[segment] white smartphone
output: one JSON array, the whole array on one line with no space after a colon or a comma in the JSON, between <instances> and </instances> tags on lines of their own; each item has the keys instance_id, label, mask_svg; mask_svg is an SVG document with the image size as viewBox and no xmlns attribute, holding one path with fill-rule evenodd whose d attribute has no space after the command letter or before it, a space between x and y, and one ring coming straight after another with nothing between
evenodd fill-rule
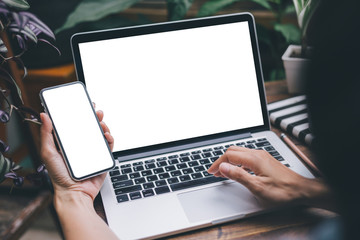
<instances>
[{"instance_id":1,"label":"white smartphone","mask_svg":"<svg viewBox=\"0 0 360 240\"><path fill-rule=\"evenodd\" d=\"M43 106L52 121L55 137L69 171L70 175L74 180L78 181L100 174L109 170L115 166L115 162L111 151L99 122L89 96L83 83L75 82L42 89L40 93L40 98Z\"/></svg>"}]
</instances>

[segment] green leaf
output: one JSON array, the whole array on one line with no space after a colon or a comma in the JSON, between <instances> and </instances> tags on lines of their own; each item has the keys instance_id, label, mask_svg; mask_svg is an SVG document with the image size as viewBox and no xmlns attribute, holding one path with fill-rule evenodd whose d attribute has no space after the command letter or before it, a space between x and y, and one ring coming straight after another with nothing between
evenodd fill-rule
<instances>
[{"instance_id":1,"label":"green leaf","mask_svg":"<svg viewBox=\"0 0 360 240\"><path fill-rule=\"evenodd\" d=\"M309 23L315 12L318 6L319 6L320 0L310 0L312 1L308 1L304 7L303 11L302 26L302 36L305 36L307 32L307 30Z\"/></svg>"},{"instance_id":2,"label":"green leaf","mask_svg":"<svg viewBox=\"0 0 360 240\"><path fill-rule=\"evenodd\" d=\"M274 30L281 33L284 37L285 38L287 43L299 43L301 38L301 33L299 28L292 24L275 24L274 26Z\"/></svg>"},{"instance_id":3,"label":"green leaf","mask_svg":"<svg viewBox=\"0 0 360 240\"><path fill-rule=\"evenodd\" d=\"M73 27L80 23L94 21L101 19L109 15L113 14L118 13L128 8L141 0L123 0L119 1L115 0L84 0L80 2L80 3L73 12L69 14L64 24L59 28L55 30L55 33L58 33L62 31Z\"/></svg>"},{"instance_id":4,"label":"green leaf","mask_svg":"<svg viewBox=\"0 0 360 240\"><path fill-rule=\"evenodd\" d=\"M202 17L212 15L219 11L225 7L235 2L239 1L241 0L210 0L202 5L197 14L198 17Z\"/></svg>"},{"instance_id":5,"label":"green leaf","mask_svg":"<svg viewBox=\"0 0 360 240\"><path fill-rule=\"evenodd\" d=\"M167 0L166 3L167 1L168 18L170 21L183 19L186 14L188 10L191 6L193 2L193 0Z\"/></svg>"},{"instance_id":6,"label":"green leaf","mask_svg":"<svg viewBox=\"0 0 360 240\"><path fill-rule=\"evenodd\" d=\"M4 3L10 7L11 7L21 10L26 10L30 8L30 6L26 0L2 0Z\"/></svg>"},{"instance_id":7,"label":"green leaf","mask_svg":"<svg viewBox=\"0 0 360 240\"><path fill-rule=\"evenodd\" d=\"M0 182L1 182L5 179L4 175L10 171L10 169L11 165L10 160L6 158L1 154L0 155Z\"/></svg>"}]
</instances>

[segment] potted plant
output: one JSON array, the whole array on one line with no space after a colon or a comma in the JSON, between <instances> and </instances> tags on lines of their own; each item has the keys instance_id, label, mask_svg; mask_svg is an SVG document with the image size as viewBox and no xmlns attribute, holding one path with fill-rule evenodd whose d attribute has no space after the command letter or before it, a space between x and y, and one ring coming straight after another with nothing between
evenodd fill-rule
<instances>
[{"instance_id":1,"label":"potted plant","mask_svg":"<svg viewBox=\"0 0 360 240\"><path fill-rule=\"evenodd\" d=\"M320 0L293 0L297 16L298 22L301 32L301 45L289 45L289 46L283 55L282 58L285 70L288 89L289 93L294 94L299 94L304 93L305 87L305 81L310 63L311 52L312 50L307 43L307 36L309 24L319 4Z\"/></svg>"},{"instance_id":2,"label":"potted plant","mask_svg":"<svg viewBox=\"0 0 360 240\"><path fill-rule=\"evenodd\" d=\"M39 19L33 14L27 11L30 7L26 0L0 0L0 95L0 124L5 124L9 122L14 114L18 115L23 122L30 123L41 124L39 114L25 105L23 99L21 89L18 84L27 76L27 70L21 59L22 55L29 49L36 46L38 43L42 42L53 47L56 51L60 52L51 42L55 40L53 32ZM9 147L3 138L6 136L0 136L3 139L0 139L0 183L6 178L13 179L14 185L21 186L23 182L24 178L16 174L16 170L20 170L20 166L14 163L9 155Z\"/></svg>"}]
</instances>

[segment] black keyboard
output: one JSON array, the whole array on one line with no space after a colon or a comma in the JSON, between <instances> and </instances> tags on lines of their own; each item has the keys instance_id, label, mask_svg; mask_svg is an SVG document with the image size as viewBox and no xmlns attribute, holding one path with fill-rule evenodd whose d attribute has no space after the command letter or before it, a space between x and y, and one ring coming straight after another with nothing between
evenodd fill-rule
<instances>
[{"instance_id":1,"label":"black keyboard","mask_svg":"<svg viewBox=\"0 0 360 240\"><path fill-rule=\"evenodd\" d=\"M240 142L235 142L231 144L221 145L217 145L210 148L209 147L192 151L187 151L149 159L138 161L131 164L127 163L121 163L109 172L118 203L144 198L194 187L226 180L226 178L214 177L206 171L230 146L235 145L248 148L268 151L273 157L282 162L285 166L290 167L266 138L259 138Z\"/></svg>"}]
</instances>

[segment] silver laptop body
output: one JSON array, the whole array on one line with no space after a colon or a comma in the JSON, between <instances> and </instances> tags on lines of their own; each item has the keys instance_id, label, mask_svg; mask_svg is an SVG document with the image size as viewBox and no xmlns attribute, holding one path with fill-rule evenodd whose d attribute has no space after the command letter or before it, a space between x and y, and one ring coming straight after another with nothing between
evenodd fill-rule
<instances>
[{"instance_id":1,"label":"silver laptop body","mask_svg":"<svg viewBox=\"0 0 360 240\"><path fill-rule=\"evenodd\" d=\"M217 180L205 171L230 145L235 145L267 150L289 168L306 177L314 177L311 173L270 129L259 54L253 16L247 13L213 17L77 34L73 36L71 41L78 79L86 84L90 97L105 114L105 120L115 138L114 155L118 159L116 169L110 171L101 190L101 195L108 223L120 239L141 239L161 237L242 218L268 210L241 184L228 180Z\"/></svg>"}]
</instances>

